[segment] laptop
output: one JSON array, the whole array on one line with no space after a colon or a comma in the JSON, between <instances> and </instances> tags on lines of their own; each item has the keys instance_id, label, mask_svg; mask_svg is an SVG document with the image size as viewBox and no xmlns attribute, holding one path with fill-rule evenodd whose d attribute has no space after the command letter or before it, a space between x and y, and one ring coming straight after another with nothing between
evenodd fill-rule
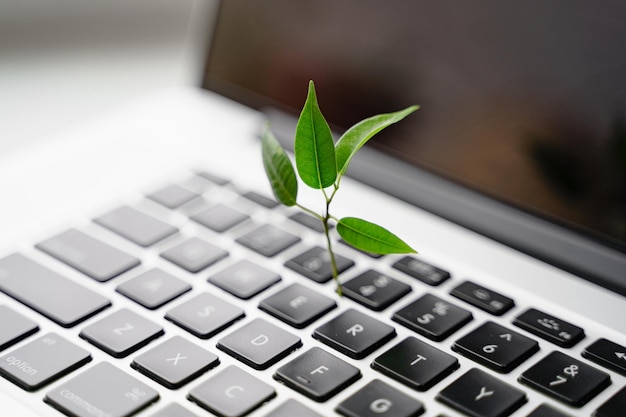
<instances>
[{"instance_id":1,"label":"laptop","mask_svg":"<svg viewBox=\"0 0 626 417\"><path fill-rule=\"evenodd\" d=\"M469 5L414 2L336 2L225 1L205 24L213 29L201 86L160 91L132 101L95 119L3 156L0 170L3 198L0 267L0 397L4 416L363 416L552 416L621 416L626 402L626 174L625 170L626 62L619 40L626 38L623 2L605 1L601 8L582 2L485 2ZM332 231L344 295L339 297L330 274L323 235L310 217L275 202L261 162L260 132L267 124L287 149L292 145L297 115L306 98L308 80L314 80L321 109L337 135L363 118L420 104L420 110L382 132L355 156L332 209L337 215L361 217L385 226L415 248L419 254L373 256L348 246ZM302 203L319 208L319 194L300 187Z\"/></svg>"}]
</instances>

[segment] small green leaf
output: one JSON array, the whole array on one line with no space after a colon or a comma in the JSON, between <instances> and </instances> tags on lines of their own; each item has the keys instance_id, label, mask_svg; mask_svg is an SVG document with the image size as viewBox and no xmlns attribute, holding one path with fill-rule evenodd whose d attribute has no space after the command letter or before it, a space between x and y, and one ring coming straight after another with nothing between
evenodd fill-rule
<instances>
[{"instance_id":1,"label":"small green leaf","mask_svg":"<svg viewBox=\"0 0 626 417\"><path fill-rule=\"evenodd\" d=\"M278 201L287 206L292 206L296 204L297 192L298 186L296 174L289 158L284 150L269 129L265 129L262 135L262 158L265 170L273 191L274 195Z\"/></svg>"},{"instance_id":2,"label":"small green leaf","mask_svg":"<svg viewBox=\"0 0 626 417\"><path fill-rule=\"evenodd\" d=\"M358 249L368 252L380 254L407 253L413 253L417 252L395 235L382 227L359 218L347 217L340 220L337 225L337 230L341 237L348 243Z\"/></svg>"},{"instance_id":3,"label":"small green leaf","mask_svg":"<svg viewBox=\"0 0 626 417\"><path fill-rule=\"evenodd\" d=\"M385 128L404 119L406 116L417 110L420 106L412 106L397 112L377 115L363 120L354 125L344 133L335 146L338 171L340 175L345 174L351 159L358 150L370 139L376 134Z\"/></svg>"},{"instance_id":4,"label":"small green leaf","mask_svg":"<svg viewBox=\"0 0 626 417\"><path fill-rule=\"evenodd\" d=\"M315 189L321 189L331 186L337 178L337 170L334 143L330 129L319 108L315 92L314 83L310 80L307 98L297 124L294 148L295 152L296 166L299 174L304 183Z\"/></svg>"}]
</instances>

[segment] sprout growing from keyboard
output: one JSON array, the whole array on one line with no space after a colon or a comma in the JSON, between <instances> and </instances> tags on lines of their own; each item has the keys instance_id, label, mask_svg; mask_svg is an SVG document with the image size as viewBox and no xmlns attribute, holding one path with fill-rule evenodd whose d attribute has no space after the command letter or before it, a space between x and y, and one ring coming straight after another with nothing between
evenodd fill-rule
<instances>
[{"instance_id":1,"label":"sprout growing from keyboard","mask_svg":"<svg viewBox=\"0 0 626 417\"><path fill-rule=\"evenodd\" d=\"M275 197L281 203L287 206L296 206L320 220L324 230L330 261L332 274L336 284L338 295L342 294L335 257L330 234L331 222L336 224L336 230L345 242L359 250L377 254L415 253L414 249L398 237L384 228L368 221L353 217L337 218L330 213L330 206L339 189L341 181L353 156L370 138L383 129L401 120L416 110L419 106L412 106L398 112L378 115L365 119L351 127L335 143L328 124L322 114L318 104L313 81L310 81L307 98L297 124L295 136L294 150L297 172L302 182L315 190L320 190L324 200L324 211L319 213L300 204L297 199L298 189L298 180L290 159L273 134L266 128L262 135L262 155L264 167Z\"/></svg>"}]
</instances>

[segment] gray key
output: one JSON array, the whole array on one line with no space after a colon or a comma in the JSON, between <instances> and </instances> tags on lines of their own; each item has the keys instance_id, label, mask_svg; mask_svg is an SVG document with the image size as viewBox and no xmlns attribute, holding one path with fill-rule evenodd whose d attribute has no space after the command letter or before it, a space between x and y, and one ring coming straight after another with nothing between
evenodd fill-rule
<instances>
[{"instance_id":1,"label":"gray key","mask_svg":"<svg viewBox=\"0 0 626 417\"><path fill-rule=\"evenodd\" d=\"M159 396L157 392L148 386L109 363L104 362L97 364L63 384L59 385L45 395L44 401L72 417L92 417L96 416L119 417L127 417L146 407L157 400Z\"/></svg>"},{"instance_id":2,"label":"gray key","mask_svg":"<svg viewBox=\"0 0 626 417\"><path fill-rule=\"evenodd\" d=\"M191 219L219 233L223 232L248 219L249 216L237 210L221 204L217 204L192 216Z\"/></svg>"},{"instance_id":3,"label":"gray key","mask_svg":"<svg viewBox=\"0 0 626 417\"><path fill-rule=\"evenodd\" d=\"M274 272L247 260L241 260L222 271L217 273L209 278L208 281L228 292L242 299L248 299L263 291L272 285L280 281L281 279L280 275Z\"/></svg>"},{"instance_id":4,"label":"gray key","mask_svg":"<svg viewBox=\"0 0 626 417\"><path fill-rule=\"evenodd\" d=\"M146 247L150 246L178 232L178 229L164 222L128 206L123 206L93 220L104 227L141 246Z\"/></svg>"},{"instance_id":5,"label":"gray key","mask_svg":"<svg viewBox=\"0 0 626 417\"><path fill-rule=\"evenodd\" d=\"M221 331L246 315L243 310L208 293L202 293L170 310L166 313L165 318L171 321L200 338L209 338Z\"/></svg>"},{"instance_id":6,"label":"gray key","mask_svg":"<svg viewBox=\"0 0 626 417\"><path fill-rule=\"evenodd\" d=\"M38 331L39 327L35 322L29 319L10 308L0 304L0 323L3 323L0 327L0 351L1 351Z\"/></svg>"},{"instance_id":7,"label":"gray key","mask_svg":"<svg viewBox=\"0 0 626 417\"><path fill-rule=\"evenodd\" d=\"M270 225L264 225L236 239L237 242L253 250L258 253L267 257L271 257L297 243L301 240L299 237Z\"/></svg>"},{"instance_id":8,"label":"gray key","mask_svg":"<svg viewBox=\"0 0 626 417\"><path fill-rule=\"evenodd\" d=\"M90 353L54 333L49 333L17 349L12 351L0 358L0 373L19 386L30 391L35 390L68 373L83 365L91 360Z\"/></svg>"},{"instance_id":9,"label":"gray key","mask_svg":"<svg viewBox=\"0 0 626 417\"><path fill-rule=\"evenodd\" d=\"M177 389L200 375L209 369L215 367L219 362L218 356L194 344L179 336L175 336L160 344L135 358L132 363L131 366L170 389Z\"/></svg>"},{"instance_id":10,"label":"gray key","mask_svg":"<svg viewBox=\"0 0 626 417\"><path fill-rule=\"evenodd\" d=\"M197 417L197 415L191 412L182 406L177 403L170 403L165 407L150 416L151 417Z\"/></svg>"},{"instance_id":11,"label":"gray key","mask_svg":"<svg viewBox=\"0 0 626 417\"><path fill-rule=\"evenodd\" d=\"M221 417L239 417L247 414L275 396L276 394L272 387L236 367L231 365L205 382L191 390L188 398Z\"/></svg>"},{"instance_id":12,"label":"gray key","mask_svg":"<svg viewBox=\"0 0 626 417\"><path fill-rule=\"evenodd\" d=\"M203 269L228 256L228 252L210 243L195 237L193 237L180 244L167 250L161 254L162 257L190 272L198 272Z\"/></svg>"},{"instance_id":13,"label":"gray key","mask_svg":"<svg viewBox=\"0 0 626 417\"><path fill-rule=\"evenodd\" d=\"M161 189L147 196L149 198L171 209L175 209L192 200L199 196L198 194L180 186L175 184L172 184Z\"/></svg>"},{"instance_id":14,"label":"gray key","mask_svg":"<svg viewBox=\"0 0 626 417\"><path fill-rule=\"evenodd\" d=\"M156 309L186 292L191 290L191 285L184 281L168 273L157 268L155 268L145 272L140 275L125 282L119 285L115 290L122 294L149 309Z\"/></svg>"},{"instance_id":15,"label":"gray key","mask_svg":"<svg viewBox=\"0 0 626 417\"><path fill-rule=\"evenodd\" d=\"M293 399L289 399L283 403L283 404L264 416L265 417L322 417L321 415L309 409Z\"/></svg>"},{"instance_id":16,"label":"gray key","mask_svg":"<svg viewBox=\"0 0 626 417\"><path fill-rule=\"evenodd\" d=\"M88 326L81 331L80 336L111 355L118 358L126 356L164 333L163 329L158 325L127 309L121 309L98 321Z\"/></svg>"},{"instance_id":17,"label":"gray key","mask_svg":"<svg viewBox=\"0 0 626 417\"><path fill-rule=\"evenodd\" d=\"M110 300L54 272L19 254L13 254L0 260L0 290L35 310L64 327L71 327L89 317L110 306Z\"/></svg>"},{"instance_id":18,"label":"gray key","mask_svg":"<svg viewBox=\"0 0 626 417\"><path fill-rule=\"evenodd\" d=\"M37 248L43 251L94 279L101 282L107 281L140 264L138 259L120 250L75 229L71 229L35 245Z\"/></svg>"}]
</instances>

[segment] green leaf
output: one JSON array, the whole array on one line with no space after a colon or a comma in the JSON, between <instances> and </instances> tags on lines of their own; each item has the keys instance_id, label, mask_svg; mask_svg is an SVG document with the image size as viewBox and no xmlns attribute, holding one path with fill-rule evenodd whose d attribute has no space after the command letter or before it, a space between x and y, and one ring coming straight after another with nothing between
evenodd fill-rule
<instances>
[{"instance_id":1,"label":"green leaf","mask_svg":"<svg viewBox=\"0 0 626 417\"><path fill-rule=\"evenodd\" d=\"M297 124L294 148L297 170L304 183L315 189L321 189L331 186L337 178L337 170L334 143L330 129L319 108L315 92L314 83L310 80L307 98Z\"/></svg>"},{"instance_id":2,"label":"green leaf","mask_svg":"<svg viewBox=\"0 0 626 417\"><path fill-rule=\"evenodd\" d=\"M338 171L340 175L344 175L347 170L350 160L359 149L376 134L385 128L404 119L406 116L417 110L420 106L412 106L397 112L377 115L363 120L354 125L344 133L335 146Z\"/></svg>"},{"instance_id":3,"label":"green leaf","mask_svg":"<svg viewBox=\"0 0 626 417\"><path fill-rule=\"evenodd\" d=\"M368 252L379 254L408 253L413 253L417 252L395 235L382 227L361 219L352 217L347 217L340 220L337 225L337 230L341 237L348 243L358 249Z\"/></svg>"},{"instance_id":4,"label":"green leaf","mask_svg":"<svg viewBox=\"0 0 626 417\"><path fill-rule=\"evenodd\" d=\"M262 158L266 174L271 185L274 195L278 201L287 206L292 206L296 204L298 186L296 174L289 158L284 150L269 129L265 129L262 135Z\"/></svg>"}]
</instances>

